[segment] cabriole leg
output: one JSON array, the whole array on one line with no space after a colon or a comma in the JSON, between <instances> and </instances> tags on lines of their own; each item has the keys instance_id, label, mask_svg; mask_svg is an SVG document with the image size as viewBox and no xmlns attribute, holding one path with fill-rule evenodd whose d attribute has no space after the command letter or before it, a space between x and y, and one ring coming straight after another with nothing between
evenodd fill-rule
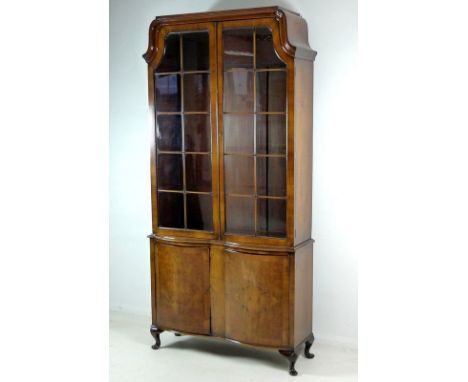
<instances>
[{"instance_id":1,"label":"cabriole leg","mask_svg":"<svg viewBox=\"0 0 468 382\"><path fill-rule=\"evenodd\" d=\"M160 333L164 332L162 331L164 330L158 329L155 325L151 325L150 330L151 335L152 335L155 340L155 344L153 346L152 344L152 349L156 350L157 348L158 350L161 344L160 337Z\"/></svg>"},{"instance_id":2,"label":"cabriole leg","mask_svg":"<svg viewBox=\"0 0 468 382\"><path fill-rule=\"evenodd\" d=\"M306 340L305 344L305 348L304 353L306 358L310 359L314 358L314 354L312 353L310 353L310 349L314 341L314 336L312 333L308 340Z\"/></svg>"},{"instance_id":3,"label":"cabriole leg","mask_svg":"<svg viewBox=\"0 0 468 382\"><path fill-rule=\"evenodd\" d=\"M289 364L289 374L292 376L297 376L298 374L296 370L295 369L295 363L298 357L297 353L293 350L279 350L279 353L287 358L288 358Z\"/></svg>"}]
</instances>

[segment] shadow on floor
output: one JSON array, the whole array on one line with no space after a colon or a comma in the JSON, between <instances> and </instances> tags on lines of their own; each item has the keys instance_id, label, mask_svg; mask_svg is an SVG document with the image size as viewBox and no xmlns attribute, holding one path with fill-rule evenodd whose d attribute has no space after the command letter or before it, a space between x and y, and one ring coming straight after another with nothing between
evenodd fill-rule
<instances>
[{"instance_id":1,"label":"shadow on floor","mask_svg":"<svg viewBox=\"0 0 468 382\"><path fill-rule=\"evenodd\" d=\"M254 359L270 365L278 369L287 370L288 366L288 361L274 349L270 350L266 350L261 348L251 347L240 344L233 343L222 340L218 340L214 338L208 339L186 336L182 336L176 341L166 345L167 346L162 345L161 350L164 348L177 349L203 352L222 357L244 358L249 360Z\"/></svg>"}]
</instances>

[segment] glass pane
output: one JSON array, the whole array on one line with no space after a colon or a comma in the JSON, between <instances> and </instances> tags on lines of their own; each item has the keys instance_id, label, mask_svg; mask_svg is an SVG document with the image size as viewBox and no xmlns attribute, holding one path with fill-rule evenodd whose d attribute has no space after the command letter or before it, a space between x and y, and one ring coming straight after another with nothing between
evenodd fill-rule
<instances>
[{"instance_id":1,"label":"glass pane","mask_svg":"<svg viewBox=\"0 0 468 382\"><path fill-rule=\"evenodd\" d=\"M259 198L257 201L257 235L283 237L286 235L286 201L281 199L271 199Z\"/></svg>"},{"instance_id":2,"label":"glass pane","mask_svg":"<svg viewBox=\"0 0 468 382\"><path fill-rule=\"evenodd\" d=\"M257 88L256 93L257 107L257 111L264 112L285 112L286 108L286 72L282 71L274 71L272 72L269 71L265 72L257 72Z\"/></svg>"},{"instance_id":3,"label":"glass pane","mask_svg":"<svg viewBox=\"0 0 468 382\"><path fill-rule=\"evenodd\" d=\"M161 60L161 61L156 70L158 72L171 72L180 70L180 49L179 34L170 34L166 37L165 44L165 51L164 55Z\"/></svg>"},{"instance_id":4,"label":"glass pane","mask_svg":"<svg viewBox=\"0 0 468 382\"><path fill-rule=\"evenodd\" d=\"M257 115L256 134L257 153L262 154L286 154L286 115Z\"/></svg>"},{"instance_id":5,"label":"glass pane","mask_svg":"<svg viewBox=\"0 0 468 382\"><path fill-rule=\"evenodd\" d=\"M253 73L246 71L236 71L234 72L228 72L224 73L224 112L254 112L253 89Z\"/></svg>"},{"instance_id":6,"label":"glass pane","mask_svg":"<svg viewBox=\"0 0 468 382\"><path fill-rule=\"evenodd\" d=\"M186 188L187 191L192 191L211 192L211 158L209 154L185 154Z\"/></svg>"},{"instance_id":7,"label":"glass pane","mask_svg":"<svg viewBox=\"0 0 468 382\"><path fill-rule=\"evenodd\" d=\"M181 119L180 115L159 115L157 118L157 142L158 150L165 151L181 151L182 149Z\"/></svg>"},{"instance_id":8,"label":"glass pane","mask_svg":"<svg viewBox=\"0 0 468 382\"><path fill-rule=\"evenodd\" d=\"M213 230L212 217L212 204L211 195L201 194L186 194L187 202L187 228L191 229L202 230Z\"/></svg>"},{"instance_id":9,"label":"glass pane","mask_svg":"<svg viewBox=\"0 0 468 382\"><path fill-rule=\"evenodd\" d=\"M276 196L286 196L286 159L283 157L257 157L257 195Z\"/></svg>"},{"instance_id":10,"label":"glass pane","mask_svg":"<svg viewBox=\"0 0 468 382\"><path fill-rule=\"evenodd\" d=\"M210 115L184 115L185 145L185 151L208 152L210 151L211 134L210 125Z\"/></svg>"},{"instance_id":11,"label":"glass pane","mask_svg":"<svg viewBox=\"0 0 468 382\"><path fill-rule=\"evenodd\" d=\"M226 196L226 232L248 234L254 234L254 197L234 197Z\"/></svg>"},{"instance_id":12,"label":"glass pane","mask_svg":"<svg viewBox=\"0 0 468 382\"><path fill-rule=\"evenodd\" d=\"M182 193L168 192L158 192L158 222L159 226L175 228L184 228L184 218L183 195Z\"/></svg>"},{"instance_id":13,"label":"glass pane","mask_svg":"<svg viewBox=\"0 0 468 382\"><path fill-rule=\"evenodd\" d=\"M254 115L228 115L224 114L224 149L226 153L246 153L253 154L254 146Z\"/></svg>"},{"instance_id":14,"label":"glass pane","mask_svg":"<svg viewBox=\"0 0 468 382\"><path fill-rule=\"evenodd\" d=\"M225 190L226 193L244 194L253 195L254 193L254 160L253 156L225 155L224 158L224 168Z\"/></svg>"},{"instance_id":15,"label":"glass pane","mask_svg":"<svg viewBox=\"0 0 468 382\"><path fill-rule=\"evenodd\" d=\"M267 28L256 28L256 68L284 68L285 66L284 62L281 61L277 55L274 48L272 36L272 32Z\"/></svg>"},{"instance_id":16,"label":"glass pane","mask_svg":"<svg viewBox=\"0 0 468 382\"><path fill-rule=\"evenodd\" d=\"M158 154L158 164L157 168L158 180L158 189L173 190L183 190L182 161L182 154Z\"/></svg>"},{"instance_id":17,"label":"glass pane","mask_svg":"<svg viewBox=\"0 0 468 382\"><path fill-rule=\"evenodd\" d=\"M209 70L209 39L208 32L195 32L193 33L189 33L183 34L183 65L184 71L197 70Z\"/></svg>"},{"instance_id":18,"label":"glass pane","mask_svg":"<svg viewBox=\"0 0 468 382\"><path fill-rule=\"evenodd\" d=\"M223 30L223 37L224 63L224 69L237 68L253 68L253 29L236 29L234 30Z\"/></svg>"},{"instance_id":19,"label":"glass pane","mask_svg":"<svg viewBox=\"0 0 468 382\"><path fill-rule=\"evenodd\" d=\"M209 111L210 106L209 79L209 74L185 74L184 77L184 111L199 111L197 112Z\"/></svg>"},{"instance_id":20,"label":"glass pane","mask_svg":"<svg viewBox=\"0 0 468 382\"><path fill-rule=\"evenodd\" d=\"M181 103L180 80L180 75L156 75L156 84L155 88L156 107L157 112L175 112L180 111Z\"/></svg>"}]
</instances>

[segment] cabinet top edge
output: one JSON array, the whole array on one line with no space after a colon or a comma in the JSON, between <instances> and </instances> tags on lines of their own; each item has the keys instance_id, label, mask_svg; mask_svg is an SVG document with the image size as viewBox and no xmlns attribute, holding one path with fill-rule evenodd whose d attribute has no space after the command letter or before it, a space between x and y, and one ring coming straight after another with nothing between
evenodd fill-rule
<instances>
[{"instance_id":1,"label":"cabinet top edge","mask_svg":"<svg viewBox=\"0 0 468 382\"><path fill-rule=\"evenodd\" d=\"M317 53L309 47L308 41L307 22L297 13L278 6L273 6L269 7L247 8L229 10L211 11L205 12L181 14L157 16L151 23L149 29L149 42L147 50L142 56L149 65L155 57L157 52L157 36L162 28L166 26L185 25L207 22L219 22L252 19L273 19L278 23L280 30L280 36L282 48L289 56L310 60L314 60Z\"/></svg>"},{"instance_id":2,"label":"cabinet top edge","mask_svg":"<svg viewBox=\"0 0 468 382\"><path fill-rule=\"evenodd\" d=\"M253 252L288 253L293 253L298 249L316 241L313 239L308 239L291 247L285 246L272 246L260 244L243 244L220 240L200 239L180 237L164 236L155 234L151 234L147 236L149 239L168 244L183 246L221 246L228 250Z\"/></svg>"},{"instance_id":3,"label":"cabinet top edge","mask_svg":"<svg viewBox=\"0 0 468 382\"><path fill-rule=\"evenodd\" d=\"M168 23L175 22L173 23L192 21L192 22L209 21L222 21L243 18L259 18L273 16L280 11L289 13L300 17L299 13L289 10L279 6L271 6L267 7L243 8L237 9L221 10L201 12L178 14L164 15L156 16L154 21L166 22Z\"/></svg>"}]
</instances>

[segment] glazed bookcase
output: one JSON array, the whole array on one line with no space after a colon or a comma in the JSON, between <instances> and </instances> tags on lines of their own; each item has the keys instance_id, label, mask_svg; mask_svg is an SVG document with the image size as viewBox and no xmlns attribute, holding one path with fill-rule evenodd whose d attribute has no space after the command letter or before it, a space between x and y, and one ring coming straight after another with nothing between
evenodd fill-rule
<instances>
[{"instance_id":1,"label":"glazed bookcase","mask_svg":"<svg viewBox=\"0 0 468 382\"><path fill-rule=\"evenodd\" d=\"M244 344L276 349L289 360L289 373L296 376L295 364L301 344L305 344L305 356L312 359L312 286L313 242L311 236L312 136L313 63L316 53L308 46L306 22L297 14L278 7L260 8L157 17L149 28L149 47L144 57L148 65L148 94L152 121L151 164L152 233L149 237L151 254L152 316L151 332L156 341L154 349L160 348L160 332L169 331L181 334L219 337Z\"/></svg>"}]
</instances>

